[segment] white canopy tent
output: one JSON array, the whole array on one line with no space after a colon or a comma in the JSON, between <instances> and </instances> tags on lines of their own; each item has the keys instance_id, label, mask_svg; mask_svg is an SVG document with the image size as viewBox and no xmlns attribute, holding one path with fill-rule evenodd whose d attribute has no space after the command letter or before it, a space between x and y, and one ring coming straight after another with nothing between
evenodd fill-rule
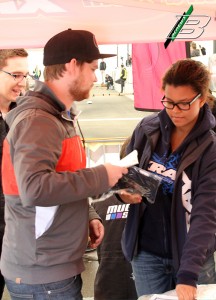
<instances>
[{"instance_id":1,"label":"white canopy tent","mask_svg":"<svg viewBox=\"0 0 216 300\"><path fill-rule=\"evenodd\" d=\"M180 15L187 11L192 3L194 8L193 15L206 15L211 17L210 23L206 26L203 35L198 39L207 40L214 40L216 36L216 0L196 0L192 1L188 0L96 0L92 1L88 0L0 0L0 38L1 48L12 48L16 47L33 48L43 47L46 42L50 37L59 32L68 28L89 30L95 33L98 44L120 44L146 42L160 42L165 41L167 36L177 21L176 15Z\"/></svg>"}]
</instances>

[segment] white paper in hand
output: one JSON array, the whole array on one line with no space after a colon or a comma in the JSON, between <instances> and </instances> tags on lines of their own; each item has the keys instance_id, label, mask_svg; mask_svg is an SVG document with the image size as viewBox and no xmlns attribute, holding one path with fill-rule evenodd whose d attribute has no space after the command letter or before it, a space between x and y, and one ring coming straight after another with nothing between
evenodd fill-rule
<instances>
[{"instance_id":1,"label":"white paper in hand","mask_svg":"<svg viewBox=\"0 0 216 300\"><path fill-rule=\"evenodd\" d=\"M134 150L126 156L118 162L117 161L116 165L124 167L128 167L127 168L138 164L138 154L137 150Z\"/></svg>"}]
</instances>

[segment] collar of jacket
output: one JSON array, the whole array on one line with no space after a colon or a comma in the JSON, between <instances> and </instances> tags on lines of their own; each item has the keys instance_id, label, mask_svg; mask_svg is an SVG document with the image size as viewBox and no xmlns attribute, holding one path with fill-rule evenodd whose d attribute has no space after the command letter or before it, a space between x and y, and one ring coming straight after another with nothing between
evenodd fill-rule
<instances>
[{"instance_id":1,"label":"collar of jacket","mask_svg":"<svg viewBox=\"0 0 216 300\"><path fill-rule=\"evenodd\" d=\"M64 104L60 101L49 87L44 83L38 80L36 80L35 86L33 92L39 93L43 95L48 97L48 98L52 99L52 101L57 108L58 106L59 111L66 111L66 108ZM28 95L28 92L27 93Z\"/></svg>"},{"instance_id":2,"label":"collar of jacket","mask_svg":"<svg viewBox=\"0 0 216 300\"><path fill-rule=\"evenodd\" d=\"M52 103L49 103L55 105L57 109L61 111L61 114L62 118L68 121L74 121L75 117L81 112L77 112L75 104L73 104L70 110L70 114L68 114L68 112L66 109L65 105L61 102L47 85L42 82L37 80L35 84L34 91L34 92L39 93L52 100Z\"/></svg>"}]
</instances>

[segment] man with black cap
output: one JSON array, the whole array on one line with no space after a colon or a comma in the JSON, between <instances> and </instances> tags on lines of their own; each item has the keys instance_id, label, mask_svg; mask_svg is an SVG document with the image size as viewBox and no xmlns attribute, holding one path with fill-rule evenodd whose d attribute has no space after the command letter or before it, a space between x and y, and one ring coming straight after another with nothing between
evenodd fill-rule
<instances>
[{"instance_id":1,"label":"man with black cap","mask_svg":"<svg viewBox=\"0 0 216 300\"><path fill-rule=\"evenodd\" d=\"M73 30L69 29L59 33L50 39L44 47L44 72L45 84L37 80L34 91L28 91L26 95L17 101L17 108L8 113L6 120L11 128L5 140L3 155L3 190L5 195L6 225L1 262L1 267L11 299L52 299L77 300L82 299L81 290L82 286L81 273L84 269L82 258L90 235L92 248L99 246L103 236L103 227L97 214L88 206L88 198L105 192L121 178L123 174L127 173L127 169L109 164L100 165L93 168L85 168L85 152L80 138L76 132L76 118L72 108L74 101L81 101L89 97L90 90L96 80L95 71L98 67L98 59L113 56L109 54L100 54L94 35L90 32L82 30Z\"/></svg>"}]
</instances>

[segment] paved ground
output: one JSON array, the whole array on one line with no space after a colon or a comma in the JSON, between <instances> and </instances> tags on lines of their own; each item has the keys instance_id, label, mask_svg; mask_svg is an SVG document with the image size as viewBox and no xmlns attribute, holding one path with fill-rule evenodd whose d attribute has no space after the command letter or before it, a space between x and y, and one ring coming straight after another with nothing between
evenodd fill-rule
<instances>
[{"instance_id":1,"label":"paved ground","mask_svg":"<svg viewBox=\"0 0 216 300\"><path fill-rule=\"evenodd\" d=\"M140 120L142 118L150 112L138 111L134 109L133 94L123 95L125 94L119 95L116 91L110 90L107 91L105 87L98 86L93 89L90 99L77 103L77 108L82 111L79 117L79 122L85 138L97 139L98 138L109 138L128 137L132 132L135 127Z\"/></svg>"}]
</instances>

